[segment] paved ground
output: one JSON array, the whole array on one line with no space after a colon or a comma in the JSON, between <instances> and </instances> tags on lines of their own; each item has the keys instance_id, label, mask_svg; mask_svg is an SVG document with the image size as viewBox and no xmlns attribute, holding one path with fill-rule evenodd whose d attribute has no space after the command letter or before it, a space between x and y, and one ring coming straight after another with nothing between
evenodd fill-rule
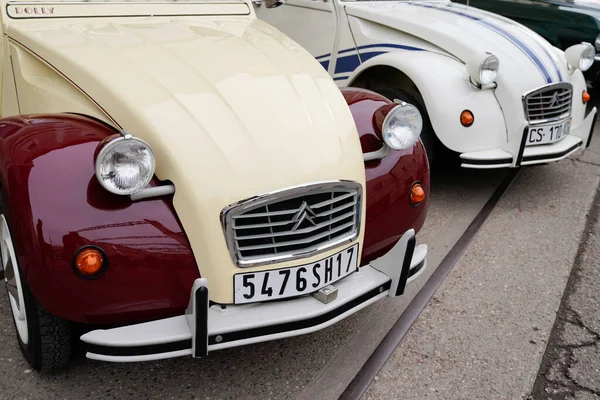
<instances>
[{"instance_id":1,"label":"paved ground","mask_svg":"<svg viewBox=\"0 0 600 400\"><path fill-rule=\"evenodd\" d=\"M549 399L590 400L600 400L600 239L600 191L594 203L575 263L559 313L531 398L535 400Z\"/></svg>"},{"instance_id":2,"label":"paved ground","mask_svg":"<svg viewBox=\"0 0 600 400\"><path fill-rule=\"evenodd\" d=\"M412 328L362 398L367 399L520 399L530 398L573 264L581 259L580 242L591 232L589 215L600 181L600 130L596 127L596 139L585 153L559 163L530 168L524 168ZM573 291L569 301L578 301L565 316L578 324L565 325L565 333L557 333L552 336L573 341L554 353L554 368L548 365L545 377L550 376L554 383L564 382L577 399L600 399L592 394L600 392L600 347L598 343L600 328L600 298L597 290L600 279L597 260L588 259L590 276L578 274L581 289ZM535 400L550 398L541 391L560 389L539 378ZM567 398L564 390L551 399ZM558 381L560 372L564 372L564 381ZM558 370L557 363L562 362L563 369ZM583 329L583 324L594 331ZM594 247L600 255L600 246Z\"/></svg>"},{"instance_id":3,"label":"paved ground","mask_svg":"<svg viewBox=\"0 0 600 400\"><path fill-rule=\"evenodd\" d=\"M364 396L368 399L522 399L531 392L575 257L600 177L600 167L586 162L568 160L563 162L539 167L523 169L457 264Z\"/></svg>"}]
</instances>

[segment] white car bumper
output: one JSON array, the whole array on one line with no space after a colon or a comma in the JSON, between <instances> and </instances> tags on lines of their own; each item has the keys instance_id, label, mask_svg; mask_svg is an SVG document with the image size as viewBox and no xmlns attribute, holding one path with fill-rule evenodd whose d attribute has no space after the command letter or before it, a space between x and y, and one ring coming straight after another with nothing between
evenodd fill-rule
<instances>
[{"instance_id":1,"label":"white car bumper","mask_svg":"<svg viewBox=\"0 0 600 400\"><path fill-rule=\"evenodd\" d=\"M116 362L130 362L154 360L183 356L202 357L210 351L304 334L322 329L335 323L386 296L397 296L403 293L406 285L415 279L426 269L427 245L415 246L415 232L411 229L405 233L399 242L385 255L332 285L337 289L337 299L325 304L310 295L294 299L242 305L215 305L209 306L208 283L203 277L195 280L191 293L190 304L185 315L105 330L93 330L81 336L81 340L86 343L88 359Z\"/></svg>"},{"instance_id":2,"label":"white car bumper","mask_svg":"<svg viewBox=\"0 0 600 400\"><path fill-rule=\"evenodd\" d=\"M569 135L557 142L550 144L534 146L525 146L525 141L528 130L525 128L518 153L514 154L502 149L496 149L474 152L464 153L460 154L461 162L461 166L466 168L483 169L514 167L547 163L562 160L580 149L584 149L589 146L596 120L596 115L597 111L594 107L580 125L572 129Z\"/></svg>"}]
</instances>

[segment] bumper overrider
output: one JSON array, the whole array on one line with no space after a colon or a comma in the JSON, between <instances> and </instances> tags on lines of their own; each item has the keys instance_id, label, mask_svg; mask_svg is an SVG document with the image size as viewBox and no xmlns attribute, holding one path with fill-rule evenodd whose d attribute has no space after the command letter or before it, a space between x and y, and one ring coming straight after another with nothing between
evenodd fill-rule
<instances>
[{"instance_id":1,"label":"bumper overrider","mask_svg":"<svg viewBox=\"0 0 600 400\"><path fill-rule=\"evenodd\" d=\"M485 169L515 167L547 163L561 160L569 156L578 150L587 148L590 145L596 120L597 111L594 107L579 126L573 128L569 135L554 143L534 146L526 146L526 142L529 126L525 127L521 140L518 152L514 155L507 151L502 149L496 149L474 152L464 153L460 154L461 166L466 168L481 169Z\"/></svg>"},{"instance_id":2,"label":"bumper overrider","mask_svg":"<svg viewBox=\"0 0 600 400\"><path fill-rule=\"evenodd\" d=\"M196 278L191 291L189 305L184 315L110 329L90 331L80 337L86 345L86 356L91 359L114 362L137 362L185 356L200 357L205 356L211 351L294 336L318 331L339 321L384 297L395 297L404 293L406 285L418 277L426 268L427 245L416 246L415 233L413 229L407 231L388 253L333 284L337 290L337 299L326 303L318 300L317 296L309 295L292 299L240 305L228 305L210 304L208 282L205 278Z\"/></svg>"}]
</instances>

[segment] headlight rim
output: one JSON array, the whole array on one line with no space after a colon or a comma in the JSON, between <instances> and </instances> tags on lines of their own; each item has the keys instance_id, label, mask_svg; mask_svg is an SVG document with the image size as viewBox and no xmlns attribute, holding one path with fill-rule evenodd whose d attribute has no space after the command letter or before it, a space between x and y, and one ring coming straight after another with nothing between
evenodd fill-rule
<instances>
[{"instance_id":1,"label":"headlight rim","mask_svg":"<svg viewBox=\"0 0 600 400\"><path fill-rule=\"evenodd\" d=\"M571 46L564 51L565 58L571 73L578 69L583 72L587 71L592 67L595 60L596 53L594 47L590 43L585 42ZM590 60L590 64L585 69L582 64L585 59ZM583 57L588 50L589 52L588 57Z\"/></svg>"},{"instance_id":2,"label":"headlight rim","mask_svg":"<svg viewBox=\"0 0 600 400\"><path fill-rule=\"evenodd\" d=\"M578 68L583 72L589 70L592 66L595 60L596 52L595 47L588 43L585 49L582 50ZM585 59L584 57L585 53L587 50L591 50L591 57L587 58L592 60L589 65L589 66L584 69L582 66L582 62L583 63Z\"/></svg>"},{"instance_id":3,"label":"headlight rim","mask_svg":"<svg viewBox=\"0 0 600 400\"><path fill-rule=\"evenodd\" d=\"M394 107L387 113L381 126L381 135L382 139L386 146L393 150L399 151L408 149L416 144L423 130L424 121L422 113L416 105L403 101L399 102L401 103L396 103L396 106ZM403 109L403 107L412 107L417 111L420 118L420 129L416 136L413 132L413 136L415 136L415 140L411 144L404 147L397 147L392 145L386 135L387 128L389 123L396 113Z\"/></svg>"},{"instance_id":4,"label":"headlight rim","mask_svg":"<svg viewBox=\"0 0 600 400\"><path fill-rule=\"evenodd\" d=\"M498 76L500 62L498 57L494 54L490 52L485 52L467 62L466 65L467 72L470 80L473 85L479 88L484 87L488 87L494 84ZM494 75L489 81L485 81L481 78L484 71L484 67L487 62L490 62L490 60L495 60L497 65L494 71Z\"/></svg>"},{"instance_id":5,"label":"headlight rim","mask_svg":"<svg viewBox=\"0 0 600 400\"><path fill-rule=\"evenodd\" d=\"M115 135L107 141L103 141L99 144L100 148L96 151L94 163L95 169L95 175L97 180L103 188L109 192L117 195L128 196L132 194L138 193L148 186L155 173L156 163L156 158L152 147L144 140L127 133L123 133L120 135ZM136 189L123 191L116 191L111 187L106 184L100 173L100 169L102 161L107 153L119 144L129 140L133 141L143 145L147 148L151 156L151 164L150 173L140 182L144 183Z\"/></svg>"},{"instance_id":6,"label":"headlight rim","mask_svg":"<svg viewBox=\"0 0 600 400\"><path fill-rule=\"evenodd\" d=\"M490 54L481 61L479 68L479 83L482 85L489 85L495 82L496 79L498 75L499 69L499 61L498 57L493 54L489 53ZM493 78L488 82L484 82L482 78L483 71L485 63L492 59L496 61L497 65L496 69L495 67Z\"/></svg>"}]
</instances>

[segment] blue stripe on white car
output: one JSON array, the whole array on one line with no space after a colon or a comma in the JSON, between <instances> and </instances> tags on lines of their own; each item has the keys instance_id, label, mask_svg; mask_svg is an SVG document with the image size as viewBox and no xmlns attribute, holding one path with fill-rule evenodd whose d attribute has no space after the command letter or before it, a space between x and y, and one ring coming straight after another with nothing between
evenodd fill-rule
<instances>
[{"instance_id":1,"label":"blue stripe on white car","mask_svg":"<svg viewBox=\"0 0 600 400\"><path fill-rule=\"evenodd\" d=\"M551 61L558 76L560 81L563 81L563 78L557 63L556 57L548 52L548 51L544 45L541 41L542 39L528 29L518 24L511 20L506 19L505 23L506 22L519 29L525 34L527 34L538 46L538 48L542 50ZM486 11L478 9L474 9L470 8L468 12L485 17L498 18L498 16L493 15ZM464 10L466 8L461 4L450 3L452 4L447 4L448 7L451 7Z\"/></svg>"},{"instance_id":2,"label":"blue stripe on white car","mask_svg":"<svg viewBox=\"0 0 600 400\"><path fill-rule=\"evenodd\" d=\"M552 84L553 80L545 66L537 56L530 48L509 32L498 26L482 18L476 17L472 15L445 7L441 7L432 5L410 3L411 5L423 7L451 13L476 21L499 34L512 43L522 51L537 67L544 77L547 82ZM560 74L559 75L559 79L561 79Z\"/></svg>"},{"instance_id":3,"label":"blue stripe on white car","mask_svg":"<svg viewBox=\"0 0 600 400\"><path fill-rule=\"evenodd\" d=\"M413 51L424 51L423 49L411 46L380 43L382 44L373 44L360 46L356 48L350 48L338 51L338 56L336 63L335 71L334 75L342 74L346 74L355 70L363 62L378 55L388 53L392 49L399 49ZM328 69L331 55L330 53L325 55L317 56L316 58L326 70ZM333 80L343 80L349 78L348 74L343 76L335 76Z\"/></svg>"}]
</instances>

